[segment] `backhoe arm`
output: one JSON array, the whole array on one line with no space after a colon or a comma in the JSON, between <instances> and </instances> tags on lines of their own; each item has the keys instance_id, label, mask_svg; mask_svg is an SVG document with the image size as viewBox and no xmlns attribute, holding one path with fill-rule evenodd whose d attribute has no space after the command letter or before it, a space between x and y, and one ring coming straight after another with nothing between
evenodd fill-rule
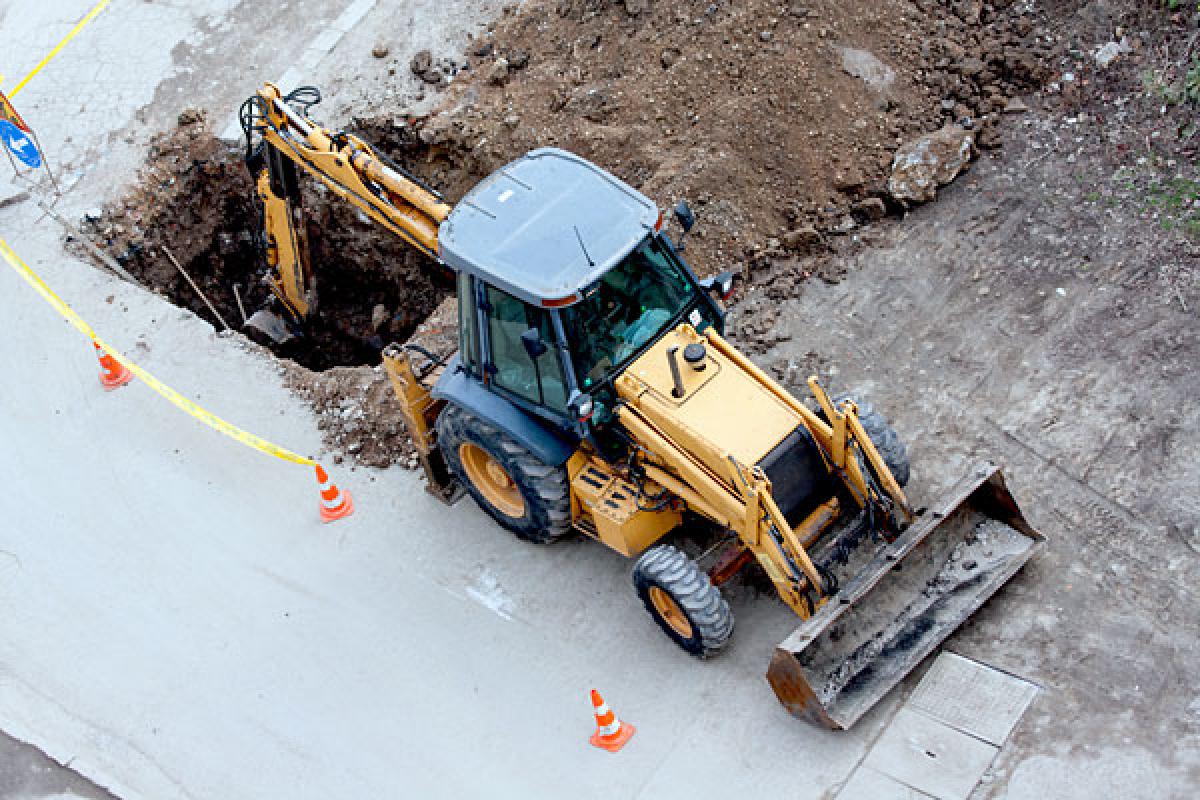
<instances>
[{"instance_id":1,"label":"backhoe arm","mask_svg":"<svg viewBox=\"0 0 1200 800\"><path fill-rule=\"evenodd\" d=\"M321 99L316 89L302 88L284 97L275 85L268 83L243 105L241 118L248 145L247 162L263 207L272 290L298 323L314 313L316 300L315 281L309 263L296 167L302 168L365 214L425 254L437 259L437 228L452 209L439 194L387 161L357 136L343 132L332 132L307 118L306 110Z\"/></svg>"},{"instance_id":2,"label":"backhoe arm","mask_svg":"<svg viewBox=\"0 0 1200 800\"><path fill-rule=\"evenodd\" d=\"M271 271L267 279L272 292L282 303L294 320L304 320L315 311L316 300L315 279L311 271L297 170L293 162L283 157L277 148L267 144L257 156L248 160L262 208L267 264Z\"/></svg>"}]
</instances>

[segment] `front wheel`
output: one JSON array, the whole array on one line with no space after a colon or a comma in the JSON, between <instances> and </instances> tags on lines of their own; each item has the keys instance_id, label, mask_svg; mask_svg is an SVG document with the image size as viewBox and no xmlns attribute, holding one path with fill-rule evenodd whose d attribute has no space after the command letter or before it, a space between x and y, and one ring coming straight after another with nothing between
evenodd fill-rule
<instances>
[{"instance_id":1,"label":"front wheel","mask_svg":"<svg viewBox=\"0 0 1200 800\"><path fill-rule=\"evenodd\" d=\"M671 545L658 545L646 551L635 564L632 575L634 586L646 609L670 639L687 652L700 658L707 658L725 647L732 634L734 623L733 613L719 590L689 557Z\"/></svg>"},{"instance_id":2,"label":"front wheel","mask_svg":"<svg viewBox=\"0 0 1200 800\"><path fill-rule=\"evenodd\" d=\"M906 447L886 418L877 410L869 399L858 393L844 393L836 396L831 400L836 407L848 399L854 402L858 410L859 420L868 436L900 487L906 486L909 481L911 469Z\"/></svg>"}]
</instances>

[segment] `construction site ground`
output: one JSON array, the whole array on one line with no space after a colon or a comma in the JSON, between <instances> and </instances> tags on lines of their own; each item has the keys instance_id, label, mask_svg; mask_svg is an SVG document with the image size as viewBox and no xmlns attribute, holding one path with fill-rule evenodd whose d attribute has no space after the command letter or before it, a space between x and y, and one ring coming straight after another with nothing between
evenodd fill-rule
<instances>
[{"instance_id":1,"label":"construction site ground","mask_svg":"<svg viewBox=\"0 0 1200 800\"><path fill-rule=\"evenodd\" d=\"M54 208L153 288L142 290L99 270L37 201L54 197L48 184L0 183L0 235L111 343L186 396L246 429L325 462L356 499L353 517L322 526L311 472L242 447L187 418L140 382L105 395L89 344L4 265L0 270L6 380L0 383L0 482L6 493L0 536L0 798L431 797L836 797L894 719L916 675L847 733L820 731L785 714L763 678L768 656L796 619L775 597L743 586L730 598L738 625L731 650L703 664L685 656L649 622L630 586L626 559L581 539L539 549L512 539L467 501L447 509L424 491L370 348L375 306L383 304L390 336L445 334L442 284L387 294L419 266L317 193L311 207L338 234L324 270L371 271L375 282L344 295L337 358L271 351L221 327L160 256L175 251L233 321L232 281L252 277L240 247L250 229L236 157L216 140L260 81L288 76L321 86L328 100L313 115L363 132L456 199L479 177L535 144L557 144L583 153L666 204L688 197L701 217L686 253L703 273L733 267L745 275L730 320L736 340L798 393L810 371L837 389L863 389L893 418L913 457L913 500L928 503L980 456L994 458L1049 547L947 642L948 649L1034 682L1041 690L970 798L1194 798L1200 785L1200 619L1195 591L1200 540L1197 329L1200 204L1193 105L1169 101L1169 57L1196 43L1196 15L1144 3L780 3L534 2L506 9L491 1L293 0L286 4L205 0L187 4L116 1L19 94L17 106L36 129L65 192ZM905 212L884 190L891 154L901 142L967 115L980 136L981 158L931 203ZM0 2L6 90L87 12L91 1ZM589 747L593 685L639 732L617 756ZM1115 63L1101 69L1094 50L1125 39ZM350 308L356 292L380 292Z\"/></svg>"}]
</instances>

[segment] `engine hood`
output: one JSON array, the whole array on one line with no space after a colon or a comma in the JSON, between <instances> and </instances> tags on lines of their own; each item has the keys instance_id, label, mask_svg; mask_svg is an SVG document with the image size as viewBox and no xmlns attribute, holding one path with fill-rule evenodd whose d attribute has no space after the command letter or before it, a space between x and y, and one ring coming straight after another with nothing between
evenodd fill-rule
<instances>
[{"instance_id":1,"label":"engine hood","mask_svg":"<svg viewBox=\"0 0 1200 800\"><path fill-rule=\"evenodd\" d=\"M692 326L685 324L666 334L640 357L629 365L616 382L617 394L656 427L720 475L728 474L728 455L746 466L757 464L802 422L798 414L759 382L757 378L718 351L705 335L696 332ZM703 369L697 369L684 360L684 351L690 344L704 347ZM675 347L683 391L677 397L667 354Z\"/></svg>"}]
</instances>

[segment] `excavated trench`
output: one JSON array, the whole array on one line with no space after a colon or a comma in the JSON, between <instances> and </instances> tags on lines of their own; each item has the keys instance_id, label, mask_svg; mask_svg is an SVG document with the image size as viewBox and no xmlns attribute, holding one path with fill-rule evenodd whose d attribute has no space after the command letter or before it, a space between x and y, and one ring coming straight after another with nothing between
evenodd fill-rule
<instances>
[{"instance_id":1,"label":"excavated trench","mask_svg":"<svg viewBox=\"0 0 1200 800\"><path fill-rule=\"evenodd\" d=\"M242 329L242 309L249 316L271 300L262 248L261 219L252 181L242 161L243 151L218 141L198 119L184 115L177 129L159 136L153 143L139 183L125 198L88 220L90 232L136 278L177 305L188 308L220 329L223 324L171 261L172 254L232 329ZM271 348L280 356L311 370L379 364L381 349L392 341L404 341L453 289L452 277L441 267L375 223L313 179L304 180L304 207L319 304L317 313L298 338ZM361 120L350 129L434 187L444 187L452 202L474 183L477 176L455 164L448 155L421 142L419 121Z\"/></svg>"}]
</instances>

